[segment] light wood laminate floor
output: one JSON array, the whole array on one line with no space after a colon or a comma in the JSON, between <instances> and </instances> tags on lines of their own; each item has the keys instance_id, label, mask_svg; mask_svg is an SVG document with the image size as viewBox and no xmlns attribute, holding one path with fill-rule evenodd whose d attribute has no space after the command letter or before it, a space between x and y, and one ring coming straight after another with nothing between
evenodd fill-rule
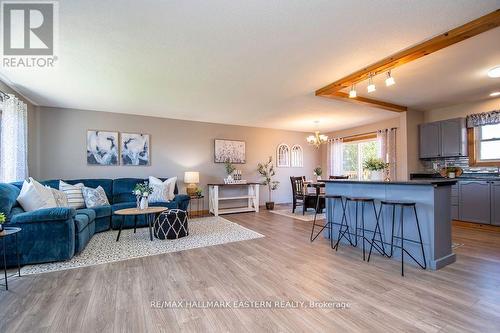
<instances>
[{"instance_id":1,"label":"light wood laminate floor","mask_svg":"<svg viewBox=\"0 0 500 333\"><path fill-rule=\"evenodd\" d=\"M259 213L229 215L223 217L263 234L265 238L136 259L84 268L23 277L10 282L10 291L0 291L0 332L167 332L182 331L253 332L270 331L349 332L353 331L388 332L498 332L500 328L500 233L479 231L461 227L453 227L453 241L465 244L456 249L457 262L439 271L425 271L406 265L406 278L400 277L400 263L376 256L371 263L362 262L359 250L344 246L336 253L330 249L328 242L321 238L311 244L309 238L311 223L269 213L264 210ZM341 301L349 303L350 307L346 309L293 308L249 309L159 309L151 306L152 301L258 301L262 300L305 301Z\"/></svg>"}]
</instances>

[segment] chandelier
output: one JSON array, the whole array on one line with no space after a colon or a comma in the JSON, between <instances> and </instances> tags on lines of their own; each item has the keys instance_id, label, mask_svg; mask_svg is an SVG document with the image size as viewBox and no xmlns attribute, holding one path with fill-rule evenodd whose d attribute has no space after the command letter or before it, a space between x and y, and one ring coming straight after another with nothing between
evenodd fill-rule
<instances>
[{"instance_id":1,"label":"chandelier","mask_svg":"<svg viewBox=\"0 0 500 333\"><path fill-rule=\"evenodd\" d=\"M321 135L319 131L315 131L315 134L313 135L308 136L306 139L309 144L313 145L317 148L319 148L321 144L323 144L327 142L328 138L329 137L323 134L322 133Z\"/></svg>"}]
</instances>

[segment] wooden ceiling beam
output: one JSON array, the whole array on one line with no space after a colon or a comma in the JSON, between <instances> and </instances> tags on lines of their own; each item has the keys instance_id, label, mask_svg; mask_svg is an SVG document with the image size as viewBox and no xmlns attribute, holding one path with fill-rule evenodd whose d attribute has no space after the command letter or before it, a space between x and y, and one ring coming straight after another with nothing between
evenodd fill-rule
<instances>
[{"instance_id":1,"label":"wooden ceiling beam","mask_svg":"<svg viewBox=\"0 0 500 333\"><path fill-rule=\"evenodd\" d=\"M353 103L360 104L367 106L375 107L395 112L406 112L408 107L382 101L364 97L360 96L353 98L349 98L348 94L343 92L336 92L329 95L324 95L323 97L334 99L339 99L344 101Z\"/></svg>"},{"instance_id":2,"label":"wooden ceiling beam","mask_svg":"<svg viewBox=\"0 0 500 333\"><path fill-rule=\"evenodd\" d=\"M377 75L388 71L392 69L420 58L437 51L482 33L500 26L500 8L490 13L456 28L428 40L422 43L396 53L373 64L340 79L320 89L316 90L315 94L318 96L328 97L343 89L348 88L357 83L368 79L370 75ZM338 98L334 96L331 97Z\"/></svg>"}]
</instances>

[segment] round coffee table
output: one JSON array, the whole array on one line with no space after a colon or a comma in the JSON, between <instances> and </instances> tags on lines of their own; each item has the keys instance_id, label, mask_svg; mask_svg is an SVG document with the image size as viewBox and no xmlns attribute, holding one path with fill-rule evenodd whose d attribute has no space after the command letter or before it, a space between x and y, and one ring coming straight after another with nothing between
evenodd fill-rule
<instances>
[{"instance_id":1,"label":"round coffee table","mask_svg":"<svg viewBox=\"0 0 500 333\"><path fill-rule=\"evenodd\" d=\"M155 215L165 211L169 209L166 207L149 207L145 209L130 208L118 210L114 212L115 215L126 216L133 216L144 215L148 223L149 230L150 236L150 240L153 241L152 225L154 221ZM120 224L120 229L116 240L118 243L124 222L124 217ZM136 231L136 222L134 225L134 234Z\"/></svg>"}]
</instances>

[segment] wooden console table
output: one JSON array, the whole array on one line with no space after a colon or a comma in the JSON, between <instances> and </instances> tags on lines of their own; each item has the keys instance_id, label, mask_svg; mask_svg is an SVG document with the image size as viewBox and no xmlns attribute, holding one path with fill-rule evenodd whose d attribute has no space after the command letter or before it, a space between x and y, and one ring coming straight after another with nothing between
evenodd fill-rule
<instances>
[{"instance_id":1,"label":"wooden console table","mask_svg":"<svg viewBox=\"0 0 500 333\"><path fill-rule=\"evenodd\" d=\"M209 212L217 216L221 214L225 214L245 212L259 212L259 187L260 183L229 184L220 183L216 184L208 184L209 192ZM247 195L220 197L220 187L229 188L247 187ZM241 207L219 208L219 203L225 201L233 201L244 200L247 199L247 206Z\"/></svg>"}]
</instances>

